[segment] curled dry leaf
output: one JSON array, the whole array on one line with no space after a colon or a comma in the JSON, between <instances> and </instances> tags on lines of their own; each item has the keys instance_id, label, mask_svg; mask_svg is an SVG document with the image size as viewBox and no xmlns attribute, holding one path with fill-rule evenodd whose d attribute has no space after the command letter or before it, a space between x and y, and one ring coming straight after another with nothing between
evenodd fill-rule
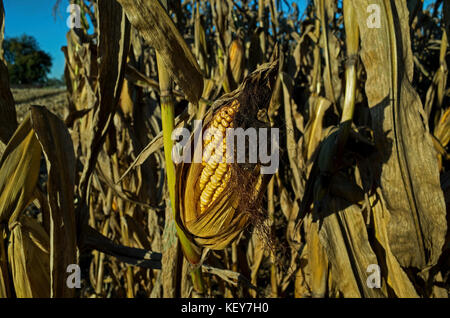
<instances>
[{"instance_id":1,"label":"curled dry leaf","mask_svg":"<svg viewBox=\"0 0 450 318\"><path fill-rule=\"evenodd\" d=\"M203 78L199 67L192 53L164 8L162 6L159 1L127 0L117 0L122 6L129 20L147 42L155 48L159 53L168 71L180 86L188 98L193 103L197 103L203 91Z\"/></svg>"},{"instance_id":2,"label":"curled dry leaf","mask_svg":"<svg viewBox=\"0 0 450 318\"><path fill-rule=\"evenodd\" d=\"M66 279L68 266L77 263L77 253L76 244L77 240L74 204L75 174L75 156L72 141L69 133L63 121L43 107L33 106L31 109L31 119L33 128L41 146L47 163L48 181L47 187L50 216L50 249L51 293L52 297L74 297L74 290L67 287Z\"/></svg>"}]
</instances>

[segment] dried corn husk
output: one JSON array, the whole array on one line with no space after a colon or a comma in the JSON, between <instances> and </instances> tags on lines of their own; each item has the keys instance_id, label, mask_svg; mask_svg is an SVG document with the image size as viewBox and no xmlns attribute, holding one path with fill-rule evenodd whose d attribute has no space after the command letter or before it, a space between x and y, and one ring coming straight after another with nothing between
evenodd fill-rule
<instances>
[{"instance_id":1,"label":"dried corn husk","mask_svg":"<svg viewBox=\"0 0 450 318\"><path fill-rule=\"evenodd\" d=\"M271 176L261 175L259 163L248 169L241 171L236 163L231 164L231 178L238 178L239 188L231 181L205 211L200 211L198 207L200 196L197 186L199 182L203 168L202 163L182 163L177 166L177 190L179 200L176 204L178 221L183 230L197 245L219 250L224 248L236 238L248 224L252 215L243 210L242 189L250 188L254 191L248 196L256 202L262 195ZM240 110L234 122L242 122L245 130L257 116L258 110L268 108L277 68L277 62L264 65L245 79L242 85L235 91L222 97L214 103L206 115L203 127L198 127L202 133L208 128L215 114L221 110L224 106L231 105L238 100L240 105ZM185 150L185 156L193 150L193 158L202 154L202 144L198 143L194 150L194 132ZM254 104L251 94L262 94L258 99L262 104ZM252 202L248 202L250 207Z\"/></svg>"}]
</instances>

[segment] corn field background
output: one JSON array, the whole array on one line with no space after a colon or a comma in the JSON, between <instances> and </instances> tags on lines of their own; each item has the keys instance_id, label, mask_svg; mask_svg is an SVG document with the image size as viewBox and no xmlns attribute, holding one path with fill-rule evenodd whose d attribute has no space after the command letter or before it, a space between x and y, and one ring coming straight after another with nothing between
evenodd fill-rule
<instances>
[{"instance_id":1,"label":"corn field background","mask_svg":"<svg viewBox=\"0 0 450 318\"><path fill-rule=\"evenodd\" d=\"M194 297L256 298L275 297L405 297L448 298L450 289L450 237L448 229L450 205L450 89L447 84L450 28L450 1L405 0L310 0L302 14L294 2L287 11L280 8L288 3L278 0L73 0L81 9L81 27L67 31L65 79L67 102L56 108L40 102L18 115L2 50L5 12L0 2L0 297L153 298ZM205 127L223 119L229 127L279 127L279 167L275 175L261 175L262 164L224 164L227 174L215 175L221 190L204 206L199 189L206 166L173 162L171 134L176 127L194 128L194 120L203 120ZM71 264L79 265L81 281L79 288L68 288ZM380 288L373 288L368 281L375 264L380 270Z\"/></svg>"}]
</instances>

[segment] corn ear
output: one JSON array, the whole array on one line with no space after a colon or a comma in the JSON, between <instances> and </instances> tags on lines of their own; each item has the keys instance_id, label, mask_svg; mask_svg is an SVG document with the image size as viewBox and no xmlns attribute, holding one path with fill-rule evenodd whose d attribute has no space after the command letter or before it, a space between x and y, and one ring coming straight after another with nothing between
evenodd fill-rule
<instances>
[{"instance_id":1,"label":"corn ear","mask_svg":"<svg viewBox=\"0 0 450 318\"><path fill-rule=\"evenodd\" d=\"M234 127L238 122L245 129L252 126L252 122L257 117L259 110L268 108L277 69L277 61L270 64L266 64L247 77L238 89L216 101L205 116L203 127L198 127L205 136L205 140L195 145L193 140L198 131L194 132L188 145L184 150L185 155L193 153L195 158L203 158L201 163L182 163L177 166L177 198L176 211L177 221L181 228L186 234L197 246L220 250L229 245L248 225L253 211L244 211L243 206L247 203L250 207L252 203L261 197L271 176L261 174L261 166L257 164L245 170L240 169L240 164L225 161L228 155L226 149L226 128ZM215 128L222 134L221 139L215 133L214 136L205 134L208 128ZM252 189L247 198L242 195L242 189ZM250 94L261 94L260 99L251 98ZM254 104L253 100L259 100L261 104ZM235 186L238 179L239 189ZM243 202L250 199L251 202Z\"/></svg>"}]
</instances>

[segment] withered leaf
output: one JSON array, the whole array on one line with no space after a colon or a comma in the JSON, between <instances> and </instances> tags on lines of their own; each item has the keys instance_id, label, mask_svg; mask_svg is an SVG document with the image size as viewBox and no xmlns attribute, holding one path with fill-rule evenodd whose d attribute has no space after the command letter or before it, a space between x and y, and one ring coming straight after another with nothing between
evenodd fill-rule
<instances>
[{"instance_id":1,"label":"withered leaf","mask_svg":"<svg viewBox=\"0 0 450 318\"><path fill-rule=\"evenodd\" d=\"M31 119L33 128L40 143L47 163L48 181L47 188L50 216L50 260L51 282L51 297L74 297L74 290L66 286L67 272L68 265L77 263L76 254L76 244L77 240L74 208L75 166L76 161L71 138L69 133L63 122L55 115L49 112L45 107L33 106L31 109Z\"/></svg>"},{"instance_id":2,"label":"withered leaf","mask_svg":"<svg viewBox=\"0 0 450 318\"><path fill-rule=\"evenodd\" d=\"M16 111L15 107L15 103L12 94L10 90L8 70L6 66L5 61L3 55L3 45L5 21L5 13L3 4L3 0L0 0L0 142L6 145L13 134L17 127ZM1 148L0 150L0 156L1 154Z\"/></svg>"},{"instance_id":3,"label":"withered leaf","mask_svg":"<svg viewBox=\"0 0 450 318\"><path fill-rule=\"evenodd\" d=\"M376 146L379 152L378 163L382 193L391 216L387 231L392 252L403 266L412 266L420 268L436 263L440 255L446 231L445 210L444 198L439 183L438 162L419 96L412 86L413 66L406 2L374 1L363 0L353 3L361 33L361 56L367 72L366 92L371 113ZM384 26L377 29L368 29L366 11L369 4L378 4L381 9L381 22Z\"/></svg>"},{"instance_id":4,"label":"withered leaf","mask_svg":"<svg viewBox=\"0 0 450 318\"><path fill-rule=\"evenodd\" d=\"M104 0L99 0L97 10L99 26L99 39L98 43L99 61L99 75L98 79L99 83L98 91L99 97L99 105L95 108L92 126L94 130L88 141L88 148L87 163L84 168L80 183L80 189L82 198L86 199L87 184L94 168L100 151L106 136L107 131L110 126L115 112L122 88L126 66L126 60L129 49L130 39L130 25L120 5L114 1Z\"/></svg>"},{"instance_id":5,"label":"withered leaf","mask_svg":"<svg viewBox=\"0 0 450 318\"><path fill-rule=\"evenodd\" d=\"M128 18L132 24L146 41L157 50L165 65L168 71L183 90L187 97L192 103L196 104L200 98L203 90L203 77L196 60L186 43L168 14L159 1L129 0L117 0L122 6Z\"/></svg>"}]
</instances>

